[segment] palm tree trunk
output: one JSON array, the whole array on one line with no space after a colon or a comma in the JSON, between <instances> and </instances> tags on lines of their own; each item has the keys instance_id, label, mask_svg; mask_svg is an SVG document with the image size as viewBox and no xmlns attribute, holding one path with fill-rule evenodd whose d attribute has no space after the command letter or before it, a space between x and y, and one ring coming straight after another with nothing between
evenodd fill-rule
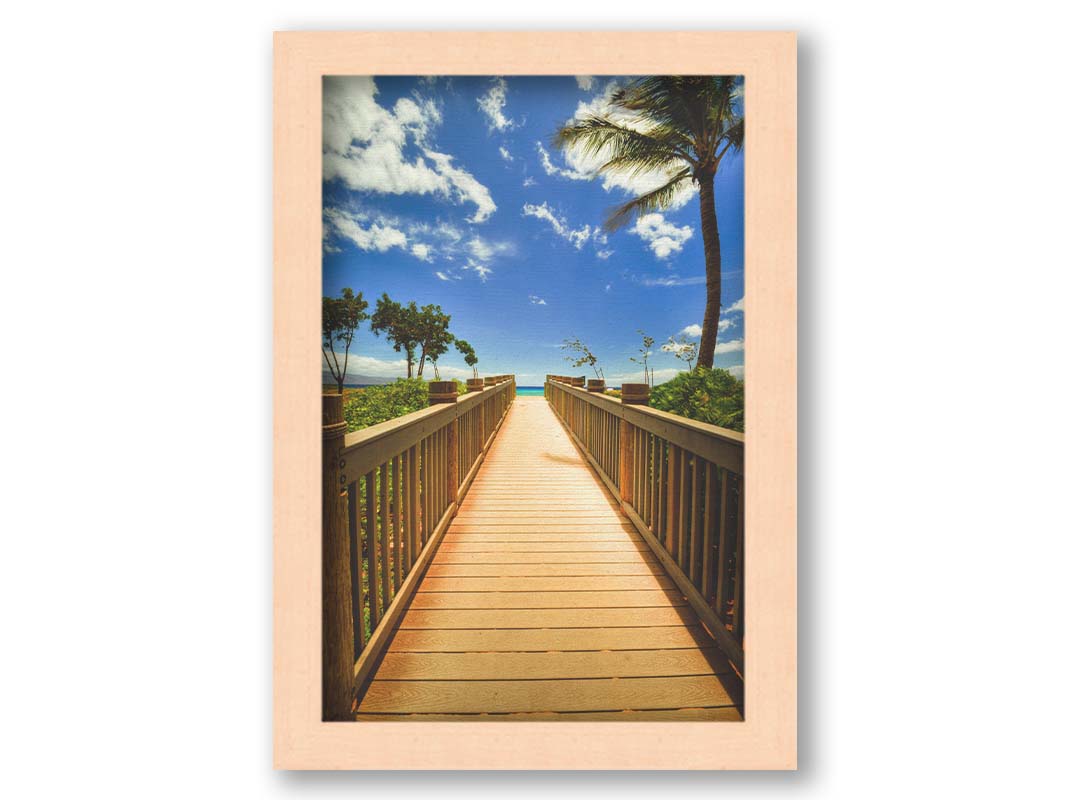
<instances>
[{"instance_id":1,"label":"palm tree trunk","mask_svg":"<svg viewBox=\"0 0 1067 800\"><path fill-rule=\"evenodd\" d=\"M701 224L706 266L706 306L702 329L700 347L696 362L697 366L712 368L721 309L721 251L714 196L714 174L709 174L700 181L700 202Z\"/></svg>"}]
</instances>

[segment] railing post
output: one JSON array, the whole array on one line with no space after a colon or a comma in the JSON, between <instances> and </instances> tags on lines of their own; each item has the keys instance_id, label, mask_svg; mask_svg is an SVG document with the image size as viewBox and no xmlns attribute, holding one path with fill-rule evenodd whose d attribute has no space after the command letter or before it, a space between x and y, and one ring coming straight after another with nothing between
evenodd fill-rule
<instances>
[{"instance_id":1,"label":"railing post","mask_svg":"<svg viewBox=\"0 0 1067 800\"><path fill-rule=\"evenodd\" d=\"M619 439L619 485L621 501L633 504L633 461L634 426L624 418L620 420ZM649 405L649 385L642 383L623 383L621 402L625 405Z\"/></svg>"},{"instance_id":2,"label":"railing post","mask_svg":"<svg viewBox=\"0 0 1067 800\"><path fill-rule=\"evenodd\" d=\"M341 456L346 428L343 418L343 396L338 394L323 394L322 475L322 580L323 621L322 656L322 712L324 721L351 720L355 692L354 679L354 632L350 546L342 490L347 487L347 476L342 473L343 467Z\"/></svg>"},{"instance_id":3,"label":"railing post","mask_svg":"<svg viewBox=\"0 0 1067 800\"><path fill-rule=\"evenodd\" d=\"M451 420L446 429L446 503L454 503L458 497L459 478L458 437L458 418ZM452 381L431 381L429 388L429 404L434 405L458 402L458 394L455 385Z\"/></svg>"},{"instance_id":4,"label":"railing post","mask_svg":"<svg viewBox=\"0 0 1067 800\"><path fill-rule=\"evenodd\" d=\"M634 426L624 418L620 418L619 431L619 485L620 499L622 503L633 504Z\"/></svg>"}]
</instances>

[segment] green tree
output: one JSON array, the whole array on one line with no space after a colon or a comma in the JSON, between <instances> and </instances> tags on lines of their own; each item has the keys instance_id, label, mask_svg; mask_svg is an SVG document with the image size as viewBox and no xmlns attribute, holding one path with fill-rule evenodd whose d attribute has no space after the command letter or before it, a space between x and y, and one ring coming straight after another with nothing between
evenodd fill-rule
<instances>
[{"instance_id":1,"label":"green tree","mask_svg":"<svg viewBox=\"0 0 1067 800\"><path fill-rule=\"evenodd\" d=\"M396 352L404 352L407 366L407 377L411 378L417 349L422 341L421 334L420 312L413 301L404 306L390 298L387 293L383 293L382 297L378 299L375 311L371 318L371 330L377 335L385 334L387 340L391 342Z\"/></svg>"},{"instance_id":2,"label":"green tree","mask_svg":"<svg viewBox=\"0 0 1067 800\"><path fill-rule=\"evenodd\" d=\"M418 339L421 346L421 354L417 373L418 377L422 377L425 364L428 358L434 365L435 375L437 375L436 361L448 348L454 337L447 331L452 317L444 314L440 306L433 304L423 306L417 313L417 319Z\"/></svg>"},{"instance_id":3,"label":"green tree","mask_svg":"<svg viewBox=\"0 0 1067 800\"><path fill-rule=\"evenodd\" d=\"M471 344L465 340L456 339L454 343L455 349L464 356L465 363L473 369L473 376L476 380L478 376L477 364L478 359L474 350Z\"/></svg>"},{"instance_id":4,"label":"green tree","mask_svg":"<svg viewBox=\"0 0 1067 800\"><path fill-rule=\"evenodd\" d=\"M573 366L577 368L588 364L593 370L598 379L604 379L603 371L599 369L597 365L599 362L597 358L583 342L576 338L566 340L565 338L562 348L571 351L575 354L564 356L564 360L568 362Z\"/></svg>"},{"instance_id":5,"label":"green tree","mask_svg":"<svg viewBox=\"0 0 1067 800\"><path fill-rule=\"evenodd\" d=\"M609 108L622 114L614 120L610 112L603 116L589 116L559 128L553 141L557 147L573 147L586 156L607 156L599 171L636 177L662 171L669 176L664 184L613 209L604 227L616 231L635 215L668 209L681 188L694 183L698 186L706 272L706 303L697 366L712 367L721 309L721 253L713 181L724 156L729 152L742 150L744 139L743 78L731 76L659 76L642 78L613 94Z\"/></svg>"},{"instance_id":6,"label":"green tree","mask_svg":"<svg viewBox=\"0 0 1067 800\"><path fill-rule=\"evenodd\" d=\"M696 344L690 340L683 334L676 339L674 336L670 336L667 342L661 348L662 351L672 353L677 358L687 363L691 372L693 368L693 362L696 358L697 352Z\"/></svg>"},{"instance_id":7,"label":"green tree","mask_svg":"<svg viewBox=\"0 0 1067 800\"><path fill-rule=\"evenodd\" d=\"M655 340L642 330L637 331L642 337L642 345L638 353L638 357L631 356L629 360L634 363L642 365L644 370L644 382L650 386L654 384L654 370L649 367L648 360L650 355L651 349L655 345Z\"/></svg>"},{"instance_id":8,"label":"green tree","mask_svg":"<svg viewBox=\"0 0 1067 800\"><path fill-rule=\"evenodd\" d=\"M423 350L423 354L424 358L429 360L433 368L435 380L440 380L440 375L437 364L439 357L447 351L449 345L454 337L447 333L445 337L435 339L425 344Z\"/></svg>"},{"instance_id":9,"label":"green tree","mask_svg":"<svg viewBox=\"0 0 1067 800\"><path fill-rule=\"evenodd\" d=\"M343 388L346 375L349 350L360 323L368 318L366 311L369 303L363 299L362 292L354 294L351 288L343 288L341 298L322 297L322 352L330 372L338 387L338 393L343 394ZM344 359L342 364L335 350L340 344L344 344Z\"/></svg>"}]
</instances>

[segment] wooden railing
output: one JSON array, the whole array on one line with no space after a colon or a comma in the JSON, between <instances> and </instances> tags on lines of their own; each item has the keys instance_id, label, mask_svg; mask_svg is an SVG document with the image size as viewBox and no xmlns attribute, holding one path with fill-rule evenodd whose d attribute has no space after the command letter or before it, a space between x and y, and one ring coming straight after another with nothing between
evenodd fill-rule
<instances>
[{"instance_id":1,"label":"wooden railing","mask_svg":"<svg viewBox=\"0 0 1067 800\"><path fill-rule=\"evenodd\" d=\"M365 684L462 499L516 394L513 376L486 377L483 388L458 397L451 381L430 383L430 407L353 433L345 433L341 395L323 394L323 720L351 719L353 702Z\"/></svg>"},{"instance_id":2,"label":"wooden railing","mask_svg":"<svg viewBox=\"0 0 1067 800\"><path fill-rule=\"evenodd\" d=\"M653 551L738 670L743 674L744 630L744 435L647 407L647 387L624 384L622 400L602 395L602 384L582 390L580 380L551 375L545 384L545 397Z\"/></svg>"}]
</instances>

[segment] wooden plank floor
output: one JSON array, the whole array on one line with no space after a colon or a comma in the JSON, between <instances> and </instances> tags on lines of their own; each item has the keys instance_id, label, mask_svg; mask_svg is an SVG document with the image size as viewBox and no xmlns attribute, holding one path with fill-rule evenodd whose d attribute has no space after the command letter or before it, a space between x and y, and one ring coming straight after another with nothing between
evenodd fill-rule
<instances>
[{"instance_id":1,"label":"wooden plank floor","mask_svg":"<svg viewBox=\"0 0 1067 800\"><path fill-rule=\"evenodd\" d=\"M441 545L357 710L359 720L738 720L742 686L729 664L609 493L575 447L543 397L521 397L516 400Z\"/></svg>"}]
</instances>

